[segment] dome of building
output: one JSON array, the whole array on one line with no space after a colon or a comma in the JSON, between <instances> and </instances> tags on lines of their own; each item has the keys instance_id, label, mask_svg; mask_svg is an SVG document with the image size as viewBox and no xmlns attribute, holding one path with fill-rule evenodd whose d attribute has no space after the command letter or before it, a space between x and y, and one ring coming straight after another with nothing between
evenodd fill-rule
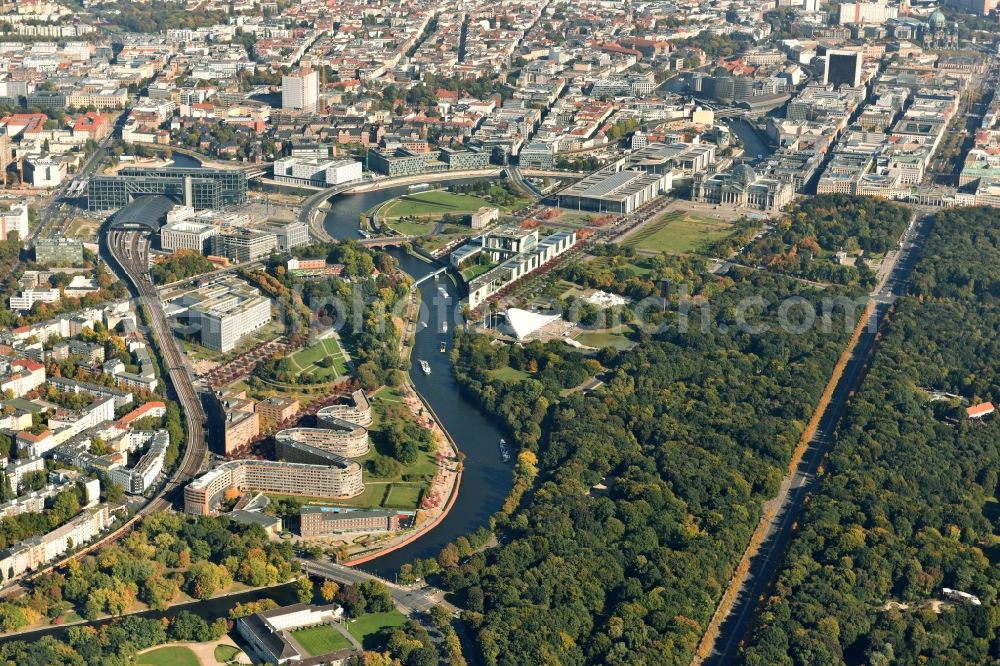
<instances>
[{"instance_id":1,"label":"dome of building","mask_svg":"<svg viewBox=\"0 0 1000 666\"><path fill-rule=\"evenodd\" d=\"M733 169L731 181L735 184L744 188L757 181L757 175L753 168L746 164L740 164Z\"/></svg>"},{"instance_id":2,"label":"dome of building","mask_svg":"<svg viewBox=\"0 0 1000 666\"><path fill-rule=\"evenodd\" d=\"M930 16L928 19L928 23L932 28L937 29L943 28L946 23L946 17L940 9L936 9Z\"/></svg>"}]
</instances>

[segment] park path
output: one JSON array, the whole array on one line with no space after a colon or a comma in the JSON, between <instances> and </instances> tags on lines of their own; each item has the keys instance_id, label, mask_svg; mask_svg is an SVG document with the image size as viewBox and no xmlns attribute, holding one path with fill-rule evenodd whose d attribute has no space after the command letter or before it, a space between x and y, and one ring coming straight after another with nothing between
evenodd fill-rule
<instances>
[{"instance_id":1,"label":"park path","mask_svg":"<svg viewBox=\"0 0 1000 666\"><path fill-rule=\"evenodd\" d=\"M344 626L339 623L334 623L332 626L347 639L355 650L363 651L363 648L361 644Z\"/></svg>"}]
</instances>

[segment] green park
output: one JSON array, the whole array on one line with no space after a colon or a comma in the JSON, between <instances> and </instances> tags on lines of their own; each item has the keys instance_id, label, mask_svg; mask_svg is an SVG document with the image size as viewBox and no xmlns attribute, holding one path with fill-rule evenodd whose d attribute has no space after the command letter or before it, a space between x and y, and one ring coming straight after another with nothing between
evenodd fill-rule
<instances>
[{"instance_id":1,"label":"green park","mask_svg":"<svg viewBox=\"0 0 1000 666\"><path fill-rule=\"evenodd\" d=\"M694 214L683 211L668 211L652 221L642 226L623 241L622 246L633 248L640 252L655 253L667 252L674 254L685 254L701 250L711 243L727 236L732 231L732 224L726 221Z\"/></svg>"}]
</instances>

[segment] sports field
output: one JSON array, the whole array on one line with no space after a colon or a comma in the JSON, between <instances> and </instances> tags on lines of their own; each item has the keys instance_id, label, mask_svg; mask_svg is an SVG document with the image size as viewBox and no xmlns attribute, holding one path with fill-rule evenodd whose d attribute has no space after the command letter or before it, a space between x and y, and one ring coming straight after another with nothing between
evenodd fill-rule
<instances>
[{"instance_id":1,"label":"sports field","mask_svg":"<svg viewBox=\"0 0 1000 666\"><path fill-rule=\"evenodd\" d=\"M309 347L296 351L288 357L296 372L308 374L314 383L321 383L333 380L339 376L346 375L346 356L334 337L329 337ZM329 359L332 363L329 368L319 364L325 359Z\"/></svg>"},{"instance_id":2,"label":"sports field","mask_svg":"<svg viewBox=\"0 0 1000 666\"><path fill-rule=\"evenodd\" d=\"M296 630L291 632L292 636L306 651L311 656L317 656L352 647L349 641L334 627L330 625L320 625Z\"/></svg>"},{"instance_id":3,"label":"sports field","mask_svg":"<svg viewBox=\"0 0 1000 666\"><path fill-rule=\"evenodd\" d=\"M621 245L645 252L691 253L702 249L710 243L725 237L731 232L731 222L709 218L681 211L670 211L642 226L623 241Z\"/></svg>"},{"instance_id":4,"label":"sports field","mask_svg":"<svg viewBox=\"0 0 1000 666\"><path fill-rule=\"evenodd\" d=\"M387 206L382 210L380 216L389 219L409 216L422 217L440 217L446 214L463 215L473 212L482 207L493 206L485 199L474 196L453 193L441 190L420 193L403 195Z\"/></svg>"}]
</instances>

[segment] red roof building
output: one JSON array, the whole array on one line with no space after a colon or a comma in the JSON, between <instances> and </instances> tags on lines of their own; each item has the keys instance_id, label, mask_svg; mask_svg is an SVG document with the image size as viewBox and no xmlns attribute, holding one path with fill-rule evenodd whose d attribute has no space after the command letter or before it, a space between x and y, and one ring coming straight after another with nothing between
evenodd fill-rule
<instances>
[{"instance_id":1,"label":"red roof building","mask_svg":"<svg viewBox=\"0 0 1000 666\"><path fill-rule=\"evenodd\" d=\"M79 136L89 140L99 141L108 135L111 130L110 123L107 116L96 112L87 112L75 121L73 127L73 137Z\"/></svg>"},{"instance_id":2,"label":"red roof building","mask_svg":"<svg viewBox=\"0 0 1000 666\"><path fill-rule=\"evenodd\" d=\"M994 412L995 410L994 405L990 402L987 402L972 406L967 408L967 414L970 419L982 418Z\"/></svg>"},{"instance_id":3,"label":"red roof building","mask_svg":"<svg viewBox=\"0 0 1000 666\"><path fill-rule=\"evenodd\" d=\"M130 412L119 419L115 424L119 427L126 427L132 422L148 416L153 417L161 417L165 415L166 411L166 406L164 402L160 401L151 401L140 406Z\"/></svg>"}]
</instances>

